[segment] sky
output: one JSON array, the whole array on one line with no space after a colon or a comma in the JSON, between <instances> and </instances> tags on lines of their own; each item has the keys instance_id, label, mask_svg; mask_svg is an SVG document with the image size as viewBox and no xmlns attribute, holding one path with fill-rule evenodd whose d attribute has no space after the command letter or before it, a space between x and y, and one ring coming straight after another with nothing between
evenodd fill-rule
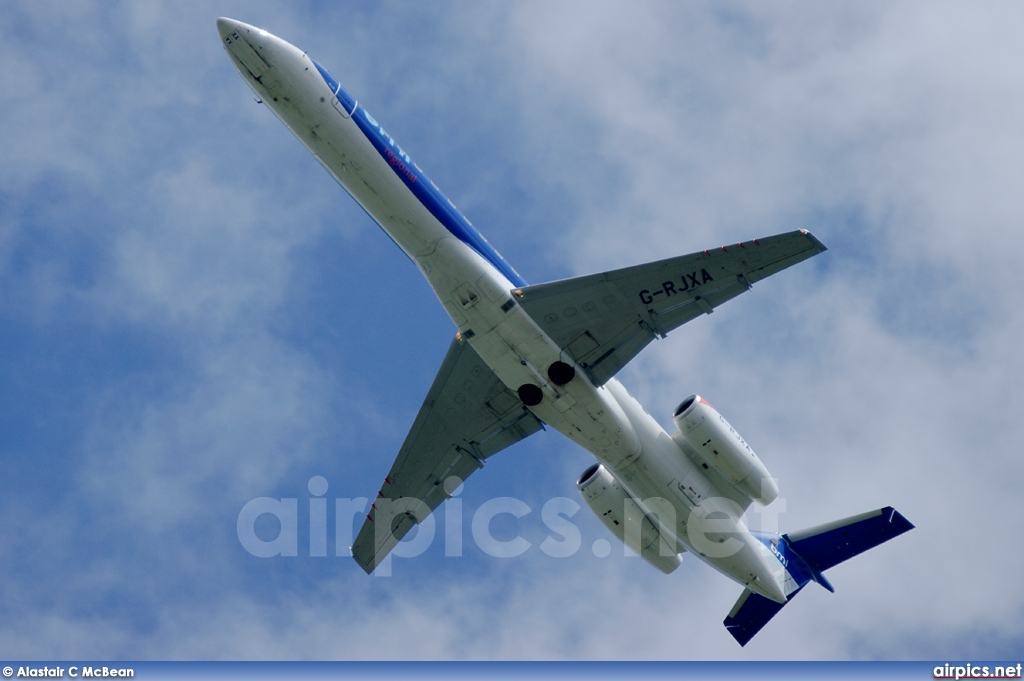
<instances>
[{"instance_id":1,"label":"sky","mask_svg":"<svg viewBox=\"0 0 1024 681\"><path fill-rule=\"evenodd\" d=\"M1024 639L1024 548L1021 544L1024 310L1017 300L1024 206L1024 7L1018 3L866 2L527 2L14 2L0 12L0 601L0 657L15 659L1019 659ZM360 101L529 283L606 270L800 228L811 230L830 251L763 282L745 295L649 346L618 378L667 429L676 403L695 392L712 401L780 481L779 526L786 532L893 504L918 528L829 572L835 595L811 584L743 649L721 625L742 588L690 557L668 577L614 545L604 557L594 543L612 538L579 499L574 481L594 459L551 430L492 457L457 496L459 513L438 512L434 539L419 556L393 559L390 576L366 576L347 554L349 508L374 495L421 403L455 329L412 264L248 89L221 48L214 21L221 14L260 26L308 51ZM245 504L261 498L296 504L292 527L265 514L249 527L263 542L290 531L298 555L258 557L244 547L238 521ZM529 542L518 557L493 557L473 538L472 521L494 499L522 501L529 514L493 518L491 537ZM566 557L546 553L545 504L575 511L581 547ZM310 502L316 492L327 507L326 556L312 555ZM462 536L462 556L446 555L449 537Z\"/></svg>"}]
</instances>

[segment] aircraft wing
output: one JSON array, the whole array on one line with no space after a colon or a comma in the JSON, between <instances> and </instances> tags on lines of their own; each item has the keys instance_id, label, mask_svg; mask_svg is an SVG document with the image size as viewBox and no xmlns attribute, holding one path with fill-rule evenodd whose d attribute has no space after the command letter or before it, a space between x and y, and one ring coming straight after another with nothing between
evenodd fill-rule
<instances>
[{"instance_id":1,"label":"aircraft wing","mask_svg":"<svg viewBox=\"0 0 1024 681\"><path fill-rule=\"evenodd\" d=\"M519 302L541 328L584 370L595 385L603 385L654 339L703 314L709 314L719 305L751 288L752 284L825 250L825 246L806 229L603 273L523 287Z\"/></svg>"},{"instance_id":2,"label":"aircraft wing","mask_svg":"<svg viewBox=\"0 0 1024 681\"><path fill-rule=\"evenodd\" d=\"M449 496L459 482L451 481L446 489L445 481L454 476L463 481L483 465L485 459L541 429L543 425L498 378L469 344L456 339L451 344L439 371L352 548L353 557L367 573L371 573L412 527L423 520Z\"/></svg>"}]
</instances>

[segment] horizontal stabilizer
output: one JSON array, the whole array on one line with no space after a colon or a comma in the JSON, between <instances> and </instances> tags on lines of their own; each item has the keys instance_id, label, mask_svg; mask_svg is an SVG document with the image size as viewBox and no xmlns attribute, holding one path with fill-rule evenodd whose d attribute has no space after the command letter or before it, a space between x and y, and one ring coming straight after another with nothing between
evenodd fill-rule
<instances>
[{"instance_id":1,"label":"horizontal stabilizer","mask_svg":"<svg viewBox=\"0 0 1024 681\"><path fill-rule=\"evenodd\" d=\"M813 569L823 571L914 528L913 524L892 507L886 507L881 509L800 531L784 535L790 547Z\"/></svg>"},{"instance_id":2,"label":"horizontal stabilizer","mask_svg":"<svg viewBox=\"0 0 1024 681\"><path fill-rule=\"evenodd\" d=\"M724 622L725 627L741 646L745 646L786 604L777 602L755 593L745 588L742 594ZM790 601L801 589L798 589L788 596Z\"/></svg>"},{"instance_id":3,"label":"horizontal stabilizer","mask_svg":"<svg viewBox=\"0 0 1024 681\"><path fill-rule=\"evenodd\" d=\"M763 541L771 541L769 545L785 567L787 574L787 582L792 590L788 595L786 603L779 603L745 589L724 622L725 627L742 647L755 635L808 583L814 581L830 591L835 591L821 572L914 528L913 524L892 507L885 508L784 535L766 535L761 535Z\"/></svg>"}]
</instances>

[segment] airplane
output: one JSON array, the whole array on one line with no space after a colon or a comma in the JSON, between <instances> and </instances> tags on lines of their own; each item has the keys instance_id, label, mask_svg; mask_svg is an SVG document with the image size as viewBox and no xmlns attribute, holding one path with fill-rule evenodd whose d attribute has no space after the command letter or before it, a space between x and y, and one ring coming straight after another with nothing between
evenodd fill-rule
<instances>
[{"instance_id":1,"label":"airplane","mask_svg":"<svg viewBox=\"0 0 1024 681\"><path fill-rule=\"evenodd\" d=\"M816 237L803 229L602 273L531 285L503 258L360 103L326 69L295 46L263 30L229 18L216 21L221 41L238 73L266 105L418 267L457 328L444 360L350 551L362 570L371 573L411 529L425 519L491 456L548 426L594 454L597 461L583 472L576 485L586 504L615 536L663 574L673 572L687 552L741 585L744 590L723 624L740 645L744 645L808 583L835 591L822 572L914 527L891 506L789 534L750 531L742 517L751 504L768 505L779 495L778 485L751 447L703 396L690 395L672 412L677 431L669 435L614 376L650 342L751 289L754 284L827 249Z\"/></svg>"}]
</instances>

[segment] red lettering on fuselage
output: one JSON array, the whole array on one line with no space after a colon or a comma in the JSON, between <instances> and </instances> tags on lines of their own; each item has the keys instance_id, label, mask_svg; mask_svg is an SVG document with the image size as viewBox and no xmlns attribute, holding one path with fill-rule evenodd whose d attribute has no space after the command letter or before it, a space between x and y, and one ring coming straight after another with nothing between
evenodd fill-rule
<instances>
[{"instance_id":1,"label":"red lettering on fuselage","mask_svg":"<svg viewBox=\"0 0 1024 681\"><path fill-rule=\"evenodd\" d=\"M384 150L387 159L391 166L396 168L408 181L410 183L415 183L416 179L416 175L410 170L408 168L399 156L394 153L389 149Z\"/></svg>"}]
</instances>

